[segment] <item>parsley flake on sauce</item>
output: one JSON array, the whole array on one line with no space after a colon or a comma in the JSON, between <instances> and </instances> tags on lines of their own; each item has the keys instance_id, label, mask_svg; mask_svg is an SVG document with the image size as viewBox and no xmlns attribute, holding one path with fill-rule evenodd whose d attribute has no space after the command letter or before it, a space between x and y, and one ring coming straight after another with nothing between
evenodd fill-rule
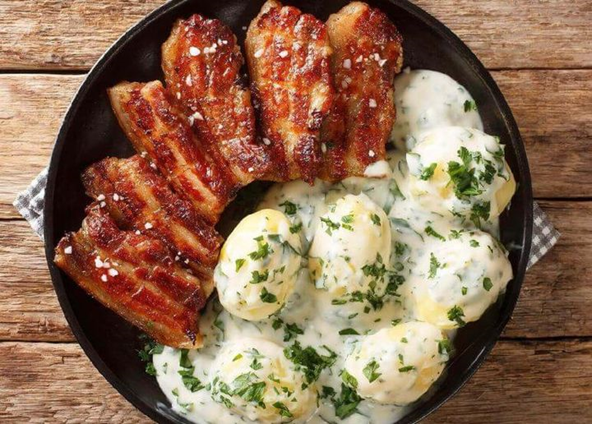
<instances>
[{"instance_id":1,"label":"parsley flake on sauce","mask_svg":"<svg viewBox=\"0 0 592 424\"><path fill-rule=\"evenodd\" d=\"M450 309L447 313L447 316L450 321L454 321L459 325L457 326L462 327L467 324L466 323L462 318L465 316L464 312L462 308L456 305Z\"/></svg>"},{"instance_id":2,"label":"parsley flake on sauce","mask_svg":"<svg viewBox=\"0 0 592 424\"><path fill-rule=\"evenodd\" d=\"M464 109L464 112L477 111L477 106L475 101L473 100L466 100L463 105Z\"/></svg>"},{"instance_id":3,"label":"parsley flake on sauce","mask_svg":"<svg viewBox=\"0 0 592 424\"><path fill-rule=\"evenodd\" d=\"M432 252L430 255L430 267L429 271L428 278L432 279L436 276L438 268L440 268L442 265L438 260Z\"/></svg>"},{"instance_id":4,"label":"parsley flake on sauce","mask_svg":"<svg viewBox=\"0 0 592 424\"><path fill-rule=\"evenodd\" d=\"M364 376L368 379L369 383L373 382L381 376L383 374L376 372L379 367L379 365L376 360L372 360L363 368L363 372Z\"/></svg>"},{"instance_id":5,"label":"parsley flake on sauce","mask_svg":"<svg viewBox=\"0 0 592 424\"><path fill-rule=\"evenodd\" d=\"M486 291L490 291L493 286L493 284L490 278L489 277L485 277L483 280L483 287Z\"/></svg>"},{"instance_id":6,"label":"parsley flake on sauce","mask_svg":"<svg viewBox=\"0 0 592 424\"><path fill-rule=\"evenodd\" d=\"M278 206L280 206L284 207L284 213L287 215L295 215L297 211L298 207L297 205L287 200L285 201Z\"/></svg>"},{"instance_id":7,"label":"parsley flake on sauce","mask_svg":"<svg viewBox=\"0 0 592 424\"><path fill-rule=\"evenodd\" d=\"M277 301L277 296L272 293L270 293L264 286L260 294L260 299L265 303L276 303Z\"/></svg>"},{"instance_id":8,"label":"parsley flake on sauce","mask_svg":"<svg viewBox=\"0 0 592 424\"><path fill-rule=\"evenodd\" d=\"M419 178L424 181L428 180L432 177L437 166L437 163L434 162L427 167L423 169L422 173L421 173Z\"/></svg>"},{"instance_id":9,"label":"parsley flake on sauce","mask_svg":"<svg viewBox=\"0 0 592 424\"><path fill-rule=\"evenodd\" d=\"M436 238L442 241L446 241L446 238L444 237L433 229L431 226L427 226L424 231L428 235Z\"/></svg>"}]
</instances>

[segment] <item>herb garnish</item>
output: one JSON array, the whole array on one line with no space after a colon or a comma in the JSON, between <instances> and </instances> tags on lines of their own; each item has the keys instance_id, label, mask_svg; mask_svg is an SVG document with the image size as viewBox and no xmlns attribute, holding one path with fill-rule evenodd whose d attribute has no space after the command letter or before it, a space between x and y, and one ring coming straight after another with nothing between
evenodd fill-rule
<instances>
[{"instance_id":1,"label":"herb garnish","mask_svg":"<svg viewBox=\"0 0 592 424\"><path fill-rule=\"evenodd\" d=\"M427 226L424 231L428 235L436 238L442 241L446 241L445 237L444 237L433 229L431 226Z\"/></svg>"},{"instance_id":2,"label":"herb garnish","mask_svg":"<svg viewBox=\"0 0 592 424\"><path fill-rule=\"evenodd\" d=\"M287 215L292 215L296 214L298 207L297 205L287 200L282 203L278 206L283 206L284 208L284 213Z\"/></svg>"},{"instance_id":3,"label":"herb garnish","mask_svg":"<svg viewBox=\"0 0 592 424\"><path fill-rule=\"evenodd\" d=\"M277 298L274 294L269 292L266 288L267 287L263 287L261 292L260 295L260 299L265 303L275 303L277 302Z\"/></svg>"},{"instance_id":4,"label":"herb garnish","mask_svg":"<svg viewBox=\"0 0 592 424\"><path fill-rule=\"evenodd\" d=\"M434 162L427 167L423 169L422 173L420 175L420 179L425 181L430 179L432 177L437 166L437 163Z\"/></svg>"},{"instance_id":5,"label":"herb garnish","mask_svg":"<svg viewBox=\"0 0 592 424\"><path fill-rule=\"evenodd\" d=\"M450 309L447 313L447 316L450 321L455 321L459 327L463 327L466 323L462 318L465 316L462 308L456 305Z\"/></svg>"},{"instance_id":6,"label":"herb garnish","mask_svg":"<svg viewBox=\"0 0 592 424\"><path fill-rule=\"evenodd\" d=\"M376 360L373 360L367 364L363 369L363 373L366 378L368 379L369 383L373 382L381 376L383 374L376 372L379 367L379 365Z\"/></svg>"},{"instance_id":7,"label":"herb garnish","mask_svg":"<svg viewBox=\"0 0 592 424\"><path fill-rule=\"evenodd\" d=\"M307 383L311 384L318 379L323 369L331 367L335 362L337 358L337 354L325 346L322 347L330 354L328 355L320 355L313 347L309 346L303 349L299 342L297 340L294 344L284 349L284 353L285 357L296 365L298 370L300 368L303 372Z\"/></svg>"},{"instance_id":8,"label":"herb garnish","mask_svg":"<svg viewBox=\"0 0 592 424\"><path fill-rule=\"evenodd\" d=\"M430 266L428 278L433 279L436 275L438 268L441 267L441 263L438 260L433 253L430 253Z\"/></svg>"}]
</instances>

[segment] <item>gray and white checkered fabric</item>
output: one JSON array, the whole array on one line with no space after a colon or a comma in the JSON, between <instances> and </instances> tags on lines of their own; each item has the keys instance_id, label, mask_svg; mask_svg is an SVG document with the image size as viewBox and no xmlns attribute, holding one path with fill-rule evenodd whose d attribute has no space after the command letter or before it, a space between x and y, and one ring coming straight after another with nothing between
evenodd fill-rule
<instances>
[{"instance_id":1,"label":"gray and white checkered fabric","mask_svg":"<svg viewBox=\"0 0 592 424\"><path fill-rule=\"evenodd\" d=\"M551 223L547 216L535 201L533 211L533 237L529 261L527 265L527 270L539 261L558 241L560 234Z\"/></svg>"},{"instance_id":2,"label":"gray and white checkered fabric","mask_svg":"<svg viewBox=\"0 0 592 424\"><path fill-rule=\"evenodd\" d=\"M36 234L43 239L43 214L45 191L47 180L48 168L45 168L31 183L26 190L20 193L14 201L13 204L18 211L29 223Z\"/></svg>"},{"instance_id":3,"label":"gray and white checkered fabric","mask_svg":"<svg viewBox=\"0 0 592 424\"><path fill-rule=\"evenodd\" d=\"M43 214L45 187L47 182L47 167L35 178L27 189L18 195L13 204L19 212L29 223L38 236L43 238ZM560 234L553 226L546 215L536 202L534 205L534 216L533 239L529 262L527 267L530 268L542 258L558 241Z\"/></svg>"}]
</instances>

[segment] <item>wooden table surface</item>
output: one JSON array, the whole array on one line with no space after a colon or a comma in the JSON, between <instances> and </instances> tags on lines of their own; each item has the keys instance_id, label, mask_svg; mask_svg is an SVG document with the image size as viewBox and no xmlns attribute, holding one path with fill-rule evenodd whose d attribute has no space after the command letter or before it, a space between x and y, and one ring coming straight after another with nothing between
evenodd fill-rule
<instances>
[{"instance_id":1,"label":"wooden table surface","mask_svg":"<svg viewBox=\"0 0 592 424\"><path fill-rule=\"evenodd\" d=\"M459 394L428 419L429 423L541 423L592 422L592 0L419 0L419 4L454 30L487 66L511 105L526 144L532 173L535 196L563 235L557 247L528 273L514 317L488 360ZM152 9L162 4L162 0L67 0L0 0L0 422L142 422L149 421L121 396L96 371L73 338L59 306L50 281L41 242L12 206L14 198L47 163L60 122L68 103L90 67L115 39Z\"/></svg>"}]
</instances>

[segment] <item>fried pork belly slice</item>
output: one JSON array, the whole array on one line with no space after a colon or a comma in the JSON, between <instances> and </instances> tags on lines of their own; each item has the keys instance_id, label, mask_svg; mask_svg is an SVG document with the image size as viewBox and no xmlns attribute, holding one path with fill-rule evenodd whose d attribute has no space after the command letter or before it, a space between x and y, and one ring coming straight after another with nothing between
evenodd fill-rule
<instances>
[{"instance_id":1,"label":"fried pork belly slice","mask_svg":"<svg viewBox=\"0 0 592 424\"><path fill-rule=\"evenodd\" d=\"M337 13L330 16L327 22L327 28L333 50L331 65L336 93L335 100L330 116L323 124L322 136L323 142L322 149L324 153L321 178L333 181L354 175L361 176L369 164L385 159L386 151L385 145L395 120L394 91L394 77L400 71L403 59L402 38L394 24L380 10L371 8L365 3L353 2L343 8Z\"/></svg>"},{"instance_id":2,"label":"fried pork belly slice","mask_svg":"<svg viewBox=\"0 0 592 424\"><path fill-rule=\"evenodd\" d=\"M162 64L168 92L189 118L189 122L197 132L210 155L227 164L237 180L244 186L263 175L269 165L265 147L256 142L255 120L250 93L241 80L240 69L243 63L243 57L234 35L230 29L218 20L205 18L196 14L186 20L177 21L168 40L162 45Z\"/></svg>"},{"instance_id":3,"label":"fried pork belly slice","mask_svg":"<svg viewBox=\"0 0 592 424\"><path fill-rule=\"evenodd\" d=\"M206 298L199 279L185 270L175 261L163 243L146 235L120 230L104 209L95 205L90 207L79 232L66 234L56 248L54 262L64 271L84 290L104 305L147 333L160 343L179 348L196 348L201 346L202 340L198 327L199 316L198 311L204 307Z\"/></svg>"},{"instance_id":4,"label":"fried pork belly slice","mask_svg":"<svg viewBox=\"0 0 592 424\"><path fill-rule=\"evenodd\" d=\"M90 166L82 175L82 180L88 195L94 198L100 206L105 208L114 219L119 227L125 230L139 231L162 241L175 254L175 260L186 265L203 278L206 295L210 294L213 288L212 272L217 262L220 247L223 239L209 223L199 216L191 204L185 199L172 191L164 178L150 167L147 161L136 155L128 159L107 158Z\"/></svg>"},{"instance_id":5,"label":"fried pork belly slice","mask_svg":"<svg viewBox=\"0 0 592 424\"><path fill-rule=\"evenodd\" d=\"M112 106L122 128L136 149L142 156L147 155L156 168L164 175L176 191L186 196L202 216L211 223L216 222L228 201L234 196L239 187L224 164L216 161L209 156L191 129L187 120L168 100L164 87L158 80L148 83L135 83L123 82L108 90Z\"/></svg>"},{"instance_id":6,"label":"fried pork belly slice","mask_svg":"<svg viewBox=\"0 0 592 424\"><path fill-rule=\"evenodd\" d=\"M325 25L310 14L304 14L296 8L282 5L275 1L267 1L259 14L251 23L248 30L245 44L254 100L258 114L264 143L270 147L274 169L267 179L282 181L300 179L312 183L318 174L321 157L319 135L322 122L330 109L333 97L329 60L331 51Z\"/></svg>"}]
</instances>

